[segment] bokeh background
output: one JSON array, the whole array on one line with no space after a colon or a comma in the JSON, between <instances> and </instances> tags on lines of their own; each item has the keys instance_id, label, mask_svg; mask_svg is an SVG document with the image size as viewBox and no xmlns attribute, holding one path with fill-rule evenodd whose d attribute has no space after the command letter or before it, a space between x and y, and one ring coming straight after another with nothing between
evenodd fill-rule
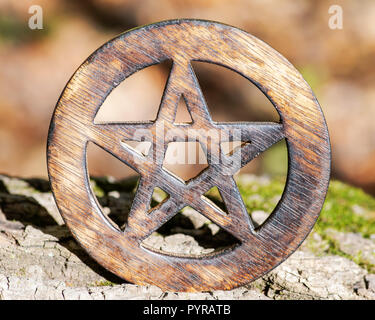
<instances>
[{"instance_id":1,"label":"bokeh background","mask_svg":"<svg viewBox=\"0 0 375 320\"><path fill-rule=\"evenodd\" d=\"M55 104L66 83L75 70L91 53L105 42L129 28L167 19L182 18L197 18L215 20L241 28L263 40L282 54L300 71L313 89L324 111L330 132L333 155L332 176L362 188L375 195L375 0L354 1L302 0L230 0L107 0L0 0L0 171L5 174L29 177L47 177L45 152L48 127ZM277 120L277 114L268 100L249 82L238 75L221 67L198 63L194 67L214 120ZM152 119L155 115L169 70L168 63L145 69L126 80L112 93L98 115L100 119L109 121ZM281 143L268 151L244 170L250 172L274 175L286 173L286 146ZM131 171L100 150L93 150L89 159L90 172L99 175L108 174L118 177L130 175ZM327 9L335 3L343 8L343 30L330 30L328 23L330 16ZM32 30L28 27L29 7L36 4L43 8L43 30Z\"/></svg>"}]
</instances>

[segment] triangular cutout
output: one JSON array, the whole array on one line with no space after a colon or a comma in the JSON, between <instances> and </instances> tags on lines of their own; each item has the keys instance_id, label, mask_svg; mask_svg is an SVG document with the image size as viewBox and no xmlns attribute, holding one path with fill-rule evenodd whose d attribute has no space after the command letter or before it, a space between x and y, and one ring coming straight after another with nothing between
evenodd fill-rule
<instances>
[{"instance_id":1,"label":"triangular cutout","mask_svg":"<svg viewBox=\"0 0 375 320\"><path fill-rule=\"evenodd\" d=\"M161 63L147 67L131 75L118 85L107 97L99 109L93 123L125 122L148 121L155 120L159 107L164 89L167 82L168 75L171 69L171 61L167 60Z\"/></svg>"},{"instance_id":2,"label":"triangular cutout","mask_svg":"<svg viewBox=\"0 0 375 320\"><path fill-rule=\"evenodd\" d=\"M219 189L215 186L214 186L204 194L204 200L209 202L213 205L219 208L223 213L228 214L227 208L224 201L222 197Z\"/></svg>"},{"instance_id":3,"label":"triangular cutout","mask_svg":"<svg viewBox=\"0 0 375 320\"><path fill-rule=\"evenodd\" d=\"M169 198L169 194L162 189L158 187L155 187L151 198L150 207L150 211L154 210L156 207L160 205L164 202Z\"/></svg>"},{"instance_id":4,"label":"triangular cutout","mask_svg":"<svg viewBox=\"0 0 375 320\"><path fill-rule=\"evenodd\" d=\"M90 185L92 193L96 198L98 204L105 218L113 227L120 230L124 230L139 180L139 174L131 168L92 142L88 142L86 157Z\"/></svg>"},{"instance_id":5,"label":"triangular cutout","mask_svg":"<svg viewBox=\"0 0 375 320\"><path fill-rule=\"evenodd\" d=\"M193 123L193 120L189 111L188 107L187 107L185 99L183 95L182 94L177 107L177 108L175 120L175 125L184 125Z\"/></svg>"},{"instance_id":6,"label":"triangular cutout","mask_svg":"<svg viewBox=\"0 0 375 320\"><path fill-rule=\"evenodd\" d=\"M215 255L220 253L225 250L230 250L241 242L232 235L224 230L200 213L189 206L185 206L183 209L142 242L142 246L148 249L162 254L194 258L200 258L209 255Z\"/></svg>"},{"instance_id":7,"label":"triangular cutout","mask_svg":"<svg viewBox=\"0 0 375 320\"><path fill-rule=\"evenodd\" d=\"M222 150L225 155L232 156L234 153L250 143L251 142L233 141L227 141L225 142L221 142L221 144L220 145Z\"/></svg>"},{"instance_id":8,"label":"triangular cutout","mask_svg":"<svg viewBox=\"0 0 375 320\"><path fill-rule=\"evenodd\" d=\"M131 149L141 155L145 157L148 156L149 153L151 148L152 143L148 141L144 141L138 142L140 141L126 140L122 140L121 143L124 146Z\"/></svg>"}]
</instances>

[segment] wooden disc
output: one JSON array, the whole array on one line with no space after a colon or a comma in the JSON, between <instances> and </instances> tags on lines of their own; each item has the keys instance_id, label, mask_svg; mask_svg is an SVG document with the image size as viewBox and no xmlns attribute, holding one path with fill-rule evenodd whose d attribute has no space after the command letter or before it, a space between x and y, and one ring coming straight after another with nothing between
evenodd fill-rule
<instances>
[{"instance_id":1,"label":"wooden disc","mask_svg":"<svg viewBox=\"0 0 375 320\"><path fill-rule=\"evenodd\" d=\"M320 107L311 89L296 69L282 56L262 41L239 29L211 21L193 20L172 20L145 26L123 33L94 52L78 69L68 83L59 100L51 122L48 140L48 169L53 192L59 209L66 223L79 243L104 267L128 281L139 284L153 284L167 291L203 291L234 288L254 280L272 269L294 252L309 233L319 214L328 188L330 169L330 147L327 127ZM250 80L268 97L280 115L280 123L256 123L252 122L220 123L212 121L198 83L190 64L194 60L217 64L229 68ZM125 79L139 70L171 58L173 64L156 120L142 123L95 123L94 118L107 96ZM255 228L247 212L233 178L234 172L284 137L288 148L288 177L282 197L271 215L261 227ZM239 244L228 250L199 257L167 254L145 247L140 243L186 205L196 209L239 240ZM90 140L140 173L140 181L124 232L111 223L101 209L91 189L87 171L86 148ZM209 167L198 176L185 183L177 179L162 167L166 146L172 141L196 141L200 142L208 157ZM240 131L242 141L250 142L234 155L225 157L219 147L219 153L212 152L225 138L211 134L225 131L229 137ZM148 156L139 155L123 147L121 140L149 140L153 147ZM213 186L218 186L229 213L225 215L202 196ZM174 124L177 105L183 95L193 120L188 126ZM154 187L160 187L171 196L151 211L149 205ZM239 160L237 168L230 160ZM206 143L209 136L212 144ZM144 133L140 138L139 129Z\"/></svg>"}]
</instances>

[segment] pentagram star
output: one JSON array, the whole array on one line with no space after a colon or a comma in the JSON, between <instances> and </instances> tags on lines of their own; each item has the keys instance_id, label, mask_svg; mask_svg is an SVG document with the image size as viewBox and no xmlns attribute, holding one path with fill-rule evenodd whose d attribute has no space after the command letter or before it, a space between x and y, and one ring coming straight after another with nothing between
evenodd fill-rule
<instances>
[{"instance_id":1,"label":"pentagram star","mask_svg":"<svg viewBox=\"0 0 375 320\"><path fill-rule=\"evenodd\" d=\"M214 122L211 117L197 79L189 61L175 59L163 95L159 110L155 121L144 122L91 124L89 139L137 171L140 175L139 183L128 218L128 224L123 232L132 232L139 240L143 240L167 221L180 210L187 205L198 211L222 228L240 240L246 239L248 233L254 231L254 226L245 206L233 176L238 170L275 143L284 138L283 127L281 123L250 122L222 123ZM184 183L173 176L163 168L163 161L168 144L172 142L192 142L200 143L207 157L209 166L197 176ZM202 195L215 186L219 189L227 210L227 215ZM175 123L178 102L183 97L192 118L191 123L181 125ZM150 150L146 156L140 154L129 148L124 147L121 141L151 141ZM154 187L159 187L171 196L150 211L149 207ZM242 141L249 142L232 154L227 155L222 151L221 142L236 141Z\"/></svg>"}]
</instances>

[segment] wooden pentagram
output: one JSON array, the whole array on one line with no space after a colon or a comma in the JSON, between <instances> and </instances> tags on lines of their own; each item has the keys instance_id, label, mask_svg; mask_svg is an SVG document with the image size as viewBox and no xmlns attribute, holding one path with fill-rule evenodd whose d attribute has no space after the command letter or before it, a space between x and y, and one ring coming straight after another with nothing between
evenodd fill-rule
<instances>
[{"instance_id":1,"label":"wooden pentagram","mask_svg":"<svg viewBox=\"0 0 375 320\"><path fill-rule=\"evenodd\" d=\"M173 20L154 24L131 30L108 42L89 57L69 81L56 107L51 124L48 141L48 167L52 188L58 207L68 226L81 245L103 266L126 280L140 284L154 284L165 290L178 291L200 291L232 288L248 283L275 267L293 253L310 231L320 212L328 186L330 167L330 150L328 132L321 110L311 90L297 70L278 53L261 41L241 30L214 22L197 20ZM280 115L281 123L213 123L191 65L193 60L219 64L236 71L256 84L271 101ZM121 82L136 71L171 58L173 64L156 120L145 123L112 123L96 124L93 119L106 97ZM234 172L284 137L287 141L289 164L288 179L282 198L271 215L261 227L255 228L247 212L233 177ZM197 257L165 254L144 246L140 243L186 205L196 209L239 240L241 244L220 253ZM117 229L103 214L90 188L86 160L86 146L90 140L136 170L141 176L125 230ZM184 183L163 168L163 159L169 142L199 141L207 156L209 167L196 177ZM214 186L218 187L228 210L226 215L202 195ZM193 121L188 124L175 124L178 100L184 97ZM128 140L151 142L151 148L147 156L140 155L120 142ZM225 155L219 146L222 142L235 140L238 134L241 141L249 142L232 155ZM149 205L154 187L160 187L171 196L150 211Z\"/></svg>"}]
</instances>

